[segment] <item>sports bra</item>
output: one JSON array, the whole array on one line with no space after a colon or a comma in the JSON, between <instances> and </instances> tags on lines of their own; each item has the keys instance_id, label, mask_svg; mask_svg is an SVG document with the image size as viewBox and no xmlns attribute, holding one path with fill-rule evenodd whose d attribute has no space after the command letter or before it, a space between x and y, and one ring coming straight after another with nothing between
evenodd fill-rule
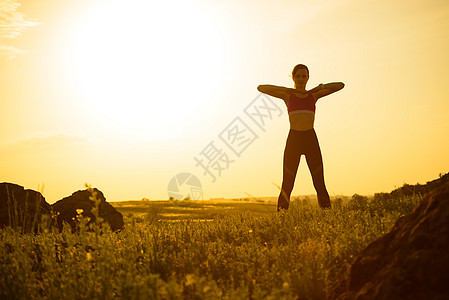
<instances>
[{"instance_id":1,"label":"sports bra","mask_svg":"<svg viewBox=\"0 0 449 300\"><path fill-rule=\"evenodd\" d=\"M315 114L315 110L316 106L315 105L316 101L311 93L309 93L307 97L303 98L300 98L296 96L293 92L290 96L287 106L288 113L289 115L299 113L306 113Z\"/></svg>"}]
</instances>

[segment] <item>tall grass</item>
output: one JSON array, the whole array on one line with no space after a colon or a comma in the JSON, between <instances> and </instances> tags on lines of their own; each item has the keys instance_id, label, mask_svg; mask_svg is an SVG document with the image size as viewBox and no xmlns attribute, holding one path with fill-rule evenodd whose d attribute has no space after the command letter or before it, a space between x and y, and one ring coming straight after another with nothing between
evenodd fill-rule
<instances>
[{"instance_id":1,"label":"tall grass","mask_svg":"<svg viewBox=\"0 0 449 300\"><path fill-rule=\"evenodd\" d=\"M174 222L135 220L129 217L125 230L118 233L113 233L102 227L100 234L87 230L80 230L78 234L73 234L67 225L61 233L44 228L46 233L37 235L19 233L10 228L0 231L0 298L15 299L31 298L42 299L110 299L116 298L131 299L325 299L329 289L348 268L355 255L371 241L390 230L397 218L411 210L418 203L418 197L396 199L390 203L355 201L346 204L336 201L332 209L326 211L302 201L294 201L288 211L269 214L256 214L240 210L229 215L219 216L212 222L200 222L192 220Z\"/></svg>"}]
</instances>

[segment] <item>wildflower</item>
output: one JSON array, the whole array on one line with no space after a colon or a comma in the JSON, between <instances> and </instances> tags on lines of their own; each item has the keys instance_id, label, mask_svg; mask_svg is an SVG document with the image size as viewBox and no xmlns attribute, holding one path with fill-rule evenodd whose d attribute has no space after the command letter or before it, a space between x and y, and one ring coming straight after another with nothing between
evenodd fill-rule
<instances>
[{"instance_id":1,"label":"wildflower","mask_svg":"<svg viewBox=\"0 0 449 300\"><path fill-rule=\"evenodd\" d=\"M79 208L80 209L76 209L77 214L79 215L83 213L83 209Z\"/></svg>"},{"instance_id":2,"label":"wildflower","mask_svg":"<svg viewBox=\"0 0 449 300\"><path fill-rule=\"evenodd\" d=\"M195 277L193 274L187 274L186 277L186 286L188 286L194 284L196 282Z\"/></svg>"}]
</instances>

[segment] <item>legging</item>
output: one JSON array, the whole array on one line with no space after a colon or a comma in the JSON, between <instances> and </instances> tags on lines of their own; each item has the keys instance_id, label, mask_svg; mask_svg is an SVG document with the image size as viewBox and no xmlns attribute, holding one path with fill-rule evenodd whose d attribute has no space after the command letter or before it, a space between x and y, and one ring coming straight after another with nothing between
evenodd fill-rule
<instances>
[{"instance_id":1,"label":"legging","mask_svg":"<svg viewBox=\"0 0 449 300\"><path fill-rule=\"evenodd\" d=\"M288 209L290 200L290 196L293 188L296 175L300 160L301 155L304 154L310 171L312 176L313 184L317 193L318 202L321 208L329 208L331 205L329 195L326 188L324 180L324 172L321 152L315 131L313 128L306 131L299 131L290 129L285 146L283 164L283 176L282 189L278 199L278 211L281 209Z\"/></svg>"}]
</instances>

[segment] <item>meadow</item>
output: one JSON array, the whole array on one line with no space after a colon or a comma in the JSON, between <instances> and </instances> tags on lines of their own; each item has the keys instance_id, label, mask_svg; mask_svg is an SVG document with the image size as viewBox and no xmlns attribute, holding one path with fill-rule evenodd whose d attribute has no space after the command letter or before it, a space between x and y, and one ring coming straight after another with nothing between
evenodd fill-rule
<instances>
[{"instance_id":1,"label":"meadow","mask_svg":"<svg viewBox=\"0 0 449 300\"><path fill-rule=\"evenodd\" d=\"M60 233L42 223L39 234L21 234L16 230L8 227L0 231L0 299L232 299L325 299L329 291L347 270L357 254L370 242L390 230L398 217L411 211L420 200L420 196L402 197L381 201L370 200L365 197L354 195L348 203L338 199L334 200L332 209L324 210L307 200L297 198L293 200L289 210L276 214L276 204L259 202L166 201L132 201L111 203L124 215L126 227L121 232L113 233L105 226L92 230L86 225L87 220L79 215L79 233L72 233L68 226Z\"/></svg>"}]
</instances>

